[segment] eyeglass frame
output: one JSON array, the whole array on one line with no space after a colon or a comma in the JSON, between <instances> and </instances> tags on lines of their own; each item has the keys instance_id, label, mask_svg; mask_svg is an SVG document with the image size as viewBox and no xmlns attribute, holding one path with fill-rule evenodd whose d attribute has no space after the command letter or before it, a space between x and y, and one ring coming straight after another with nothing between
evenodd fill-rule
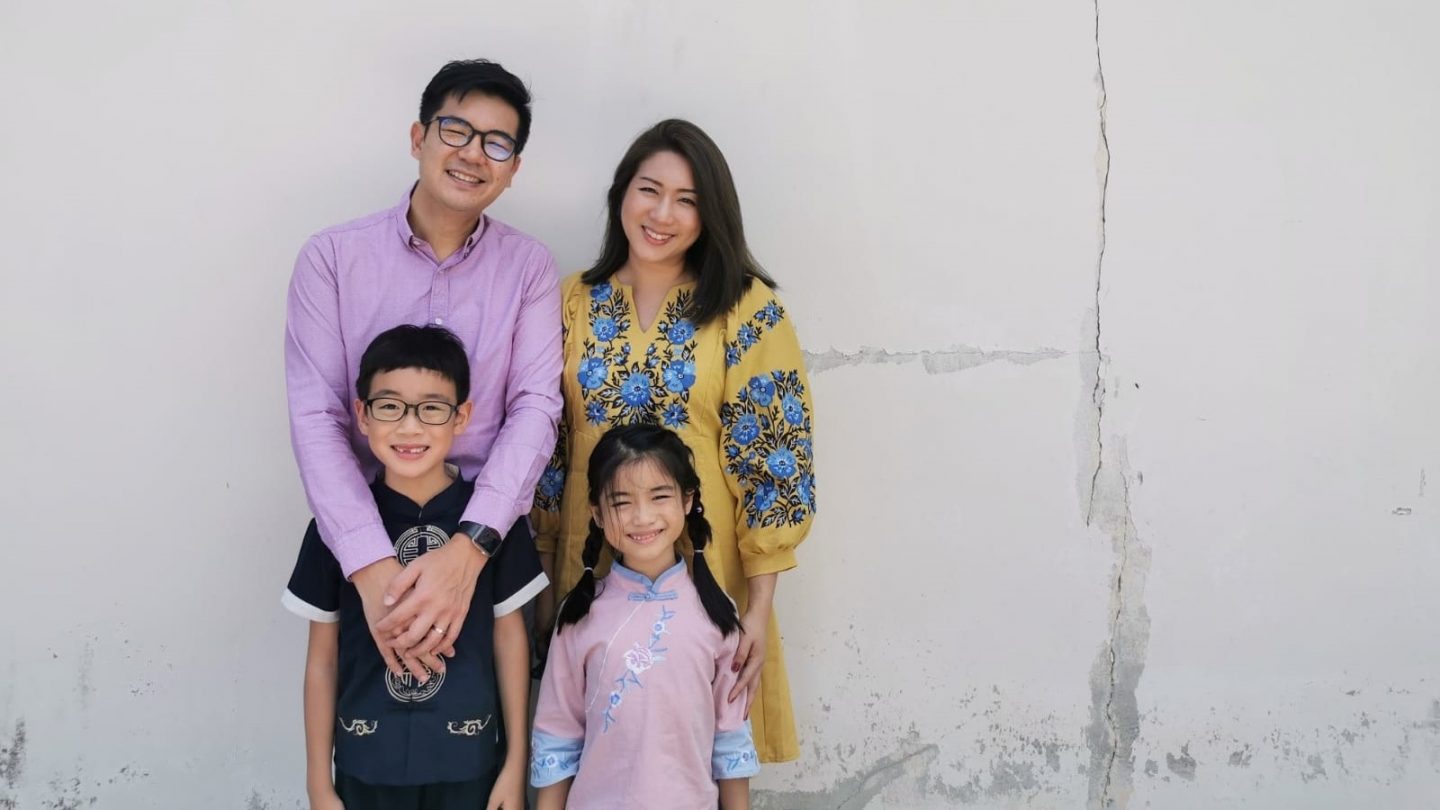
<instances>
[{"instance_id":1,"label":"eyeglass frame","mask_svg":"<svg viewBox=\"0 0 1440 810\"><path fill-rule=\"evenodd\" d=\"M443 115L437 115L424 124L427 129L433 123L437 124L437 137L444 145L457 149L462 149L467 146L478 136L481 140L481 150L489 160L499 163L504 163L515 157L519 150L518 144L513 136L503 130L480 130L466 120L457 116ZM444 134L444 124L447 121L458 123L469 129L470 135L461 143L457 145L445 139ZM486 150L486 139L493 135L499 136L508 142L510 149L509 154L504 158L496 158Z\"/></svg>"},{"instance_id":2,"label":"eyeglass frame","mask_svg":"<svg viewBox=\"0 0 1440 810\"><path fill-rule=\"evenodd\" d=\"M450 423L455 417L461 406L441 400L424 400L418 403L410 403L397 397L384 396L374 397L364 400L365 410L370 417L387 424L393 424L403 422L408 415L413 411L418 422L423 425L434 427L443 426ZM373 403L383 400L400 403L404 408L399 418L391 420L378 416L374 413ZM419 408L426 405L443 405L449 409L449 413L444 421L437 423L428 422L421 417Z\"/></svg>"}]
</instances>

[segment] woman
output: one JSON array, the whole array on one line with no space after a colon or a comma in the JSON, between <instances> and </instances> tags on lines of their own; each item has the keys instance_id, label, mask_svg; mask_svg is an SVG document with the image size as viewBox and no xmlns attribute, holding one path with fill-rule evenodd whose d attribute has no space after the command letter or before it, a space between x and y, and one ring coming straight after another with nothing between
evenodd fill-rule
<instances>
[{"instance_id":1,"label":"woman","mask_svg":"<svg viewBox=\"0 0 1440 810\"><path fill-rule=\"evenodd\" d=\"M539 605L542 628L553 615L555 594L566 594L582 573L581 555L590 517L585 469L598 438L611 426L641 422L661 424L677 432L694 454L701 482L701 501L715 533L705 556L722 587L738 604L743 632L734 667L741 673L734 696L749 686L753 735L762 762L781 762L798 758L794 721L773 604L777 575L795 565L794 549L806 536L815 510L810 392L797 337L769 278L746 247L737 193L724 155L704 132L685 120L665 120L640 135L621 159L608 194L608 218L602 252L594 267L562 283L565 361L562 383L565 401L557 453L541 479L536 496L536 542L553 585Z\"/></svg>"}]
</instances>

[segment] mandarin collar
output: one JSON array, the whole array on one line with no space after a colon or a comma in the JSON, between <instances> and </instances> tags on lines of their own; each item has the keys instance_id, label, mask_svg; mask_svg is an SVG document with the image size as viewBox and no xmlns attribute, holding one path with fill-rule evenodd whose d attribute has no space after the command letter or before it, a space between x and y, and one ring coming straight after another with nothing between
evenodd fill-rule
<instances>
[{"instance_id":1,"label":"mandarin collar","mask_svg":"<svg viewBox=\"0 0 1440 810\"><path fill-rule=\"evenodd\" d=\"M431 498L423 507L408 497L396 491L385 484L383 470L377 477L371 487L382 516L393 515L409 520L427 520L465 506L464 490L468 482L464 481L457 471L456 476L446 488Z\"/></svg>"},{"instance_id":2,"label":"mandarin collar","mask_svg":"<svg viewBox=\"0 0 1440 810\"><path fill-rule=\"evenodd\" d=\"M620 587L626 591L659 593L662 585L676 575L684 575L686 567L684 559L679 559L674 565L664 571L653 581L645 575L628 568L618 562L612 562L611 573Z\"/></svg>"}]
</instances>

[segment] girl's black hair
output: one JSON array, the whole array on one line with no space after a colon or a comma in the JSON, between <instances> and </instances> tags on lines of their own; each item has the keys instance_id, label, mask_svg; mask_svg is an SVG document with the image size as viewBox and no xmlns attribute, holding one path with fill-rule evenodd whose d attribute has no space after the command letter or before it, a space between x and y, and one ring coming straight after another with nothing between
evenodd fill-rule
<instances>
[{"instance_id":1,"label":"girl's black hair","mask_svg":"<svg viewBox=\"0 0 1440 810\"><path fill-rule=\"evenodd\" d=\"M694 181L701 228L700 235L685 255L686 268L698 279L688 316L698 327L734 309L755 279L774 289L777 285L747 249L740 206L732 174L721 150L706 133L690 121L667 118L639 135L619 162L607 196L608 216L600 256L581 279L592 286L608 279L629 259L629 243L620 218L624 197L642 162L660 151L679 154L690 166Z\"/></svg>"},{"instance_id":2,"label":"girl's black hair","mask_svg":"<svg viewBox=\"0 0 1440 810\"><path fill-rule=\"evenodd\" d=\"M701 602L712 623L726 635L741 629L736 607L716 581L705 559L704 551L712 536L711 527L703 512L699 479L693 465L693 454L676 433L657 425L635 424L611 428L600 439L590 457L588 471L589 502L596 507L622 467L643 460L653 461L676 482L682 493L694 499L686 516L686 529L695 551L692 566L692 577ZM581 561L586 569L560 607L557 622L557 634L565 625L576 623L587 614L596 595L596 583L593 571L606 544L603 529L591 518Z\"/></svg>"}]
</instances>

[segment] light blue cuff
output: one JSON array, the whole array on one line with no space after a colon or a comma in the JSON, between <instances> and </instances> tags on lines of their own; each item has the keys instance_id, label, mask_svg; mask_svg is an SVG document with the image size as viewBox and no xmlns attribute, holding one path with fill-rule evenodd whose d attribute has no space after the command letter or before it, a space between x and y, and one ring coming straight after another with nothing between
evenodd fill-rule
<instances>
[{"instance_id":1,"label":"light blue cuff","mask_svg":"<svg viewBox=\"0 0 1440 810\"><path fill-rule=\"evenodd\" d=\"M564 739L542 732L536 731L532 733L531 744L530 782L532 787L539 788L545 787L575 776L578 772L583 739Z\"/></svg>"},{"instance_id":2,"label":"light blue cuff","mask_svg":"<svg viewBox=\"0 0 1440 810\"><path fill-rule=\"evenodd\" d=\"M717 781L727 779L749 778L758 775L760 769L749 721L740 729L716 734L712 756L712 778Z\"/></svg>"}]
</instances>

